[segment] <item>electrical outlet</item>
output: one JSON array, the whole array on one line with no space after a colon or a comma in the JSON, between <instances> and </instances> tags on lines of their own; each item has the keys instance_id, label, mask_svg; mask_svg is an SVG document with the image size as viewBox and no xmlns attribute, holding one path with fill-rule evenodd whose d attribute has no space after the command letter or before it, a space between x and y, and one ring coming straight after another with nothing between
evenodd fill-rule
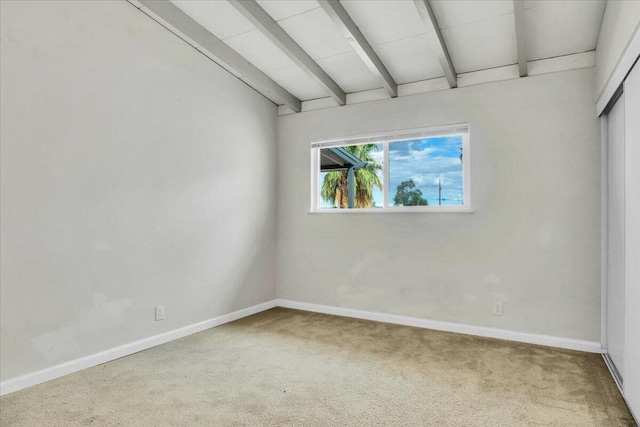
<instances>
[{"instance_id":1,"label":"electrical outlet","mask_svg":"<svg viewBox=\"0 0 640 427\"><path fill-rule=\"evenodd\" d=\"M500 300L494 300L493 305L493 315L500 316L504 315L503 314L503 302Z\"/></svg>"},{"instance_id":2,"label":"electrical outlet","mask_svg":"<svg viewBox=\"0 0 640 427\"><path fill-rule=\"evenodd\" d=\"M165 317L165 309L164 305L159 305L155 307L155 319L156 321L163 320Z\"/></svg>"}]
</instances>

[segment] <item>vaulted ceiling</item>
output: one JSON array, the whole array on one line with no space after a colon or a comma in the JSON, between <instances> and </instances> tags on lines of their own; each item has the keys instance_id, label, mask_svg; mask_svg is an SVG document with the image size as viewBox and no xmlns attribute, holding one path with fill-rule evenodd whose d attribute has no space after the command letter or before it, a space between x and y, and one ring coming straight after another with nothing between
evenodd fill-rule
<instances>
[{"instance_id":1,"label":"vaulted ceiling","mask_svg":"<svg viewBox=\"0 0 640 427\"><path fill-rule=\"evenodd\" d=\"M277 104L291 111L299 111L313 100L325 100L324 105L342 105L353 102L455 87L564 69L591 66L606 2L602 0L266 0L130 0L130 2Z\"/></svg>"}]
</instances>

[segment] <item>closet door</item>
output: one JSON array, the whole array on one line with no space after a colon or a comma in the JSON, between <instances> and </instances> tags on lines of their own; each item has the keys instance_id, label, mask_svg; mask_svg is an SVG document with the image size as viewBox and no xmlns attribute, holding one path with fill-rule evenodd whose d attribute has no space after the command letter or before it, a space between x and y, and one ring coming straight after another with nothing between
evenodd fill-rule
<instances>
[{"instance_id":1,"label":"closet door","mask_svg":"<svg viewBox=\"0 0 640 427\"><path fill-rule=\"evenodd\" d=\"M624 394L628 404L637 419L640 419L640 62L636 64L624 82L625 102L625 168L626 248L625 252L626 260L625 291L626 316L625 321L626 328L625 343L625 373Z\"/></svg>"},{"instance_id":2,"label":"closet door","mask_svg":"<svg viewBox=\"0 0 640 427\"><path fill-rule=\"evenodd\" d=\"M608 167L608 194L607 213L608 217L607 284L607 352L618 372L620 378L624 383L625 312L625 99L624 92L608 113L607 121Z\"/></svg>"}]
</instances>

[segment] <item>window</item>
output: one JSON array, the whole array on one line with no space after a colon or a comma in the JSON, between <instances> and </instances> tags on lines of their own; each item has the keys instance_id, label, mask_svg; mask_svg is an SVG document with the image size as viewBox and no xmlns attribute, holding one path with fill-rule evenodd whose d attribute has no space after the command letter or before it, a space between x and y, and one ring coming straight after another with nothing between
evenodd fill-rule
<instances>
[{"instance_id":1,"label":"window","mask_svg":"<svg viewBox=\"0 0 640 427\"><path fill-rule=\"evenodd\" d=\"M380 134L318 141L312 143L311 212L470 212L470 161L468 125L452 125L435 128L390 132Z\"/></svg>"}]
</instances>

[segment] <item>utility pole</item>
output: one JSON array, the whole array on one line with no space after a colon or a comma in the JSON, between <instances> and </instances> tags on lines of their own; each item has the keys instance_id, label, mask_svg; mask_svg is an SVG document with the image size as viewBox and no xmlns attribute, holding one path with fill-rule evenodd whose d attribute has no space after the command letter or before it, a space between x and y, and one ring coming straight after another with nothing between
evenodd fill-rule
<instances>
[{"instance_id":1,"label":"utility pole","mask_svg":"<svg viewBox=\"0 0 640 427\"><path fill-rule=\"evenodd\" d=\"M442 188L441 183L441 179L439 179L439 186L438 184L439 195L438 199L439 201L439 205L441 205L442 198L441 193Z\"/></svg>"}]
</instances>

